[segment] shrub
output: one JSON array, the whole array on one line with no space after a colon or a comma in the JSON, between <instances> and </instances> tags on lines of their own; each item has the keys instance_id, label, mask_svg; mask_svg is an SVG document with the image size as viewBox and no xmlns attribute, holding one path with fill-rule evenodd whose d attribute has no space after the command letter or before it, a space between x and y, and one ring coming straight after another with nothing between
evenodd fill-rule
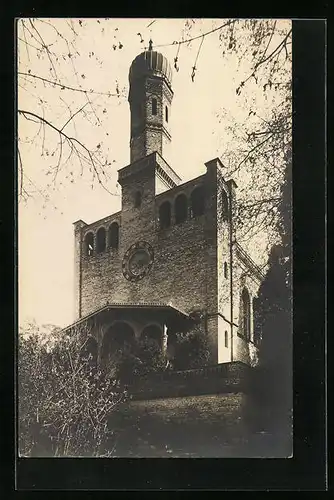
<instances>
[{"instance_id":1,"label":"shrub","mask_svg":"<svg viewBox=\"0 0 334 500\"><path fill-rule=\"evenodd\" d=\"M117 377L121 383L128 385L135 378L139 378L155 372L165 370L166 366L166 360L161 348L155 341L148 338L144 338L140 340L130 348L119 353L119 357L117 361Z\"/></svg>"},{"instance_id":2,"label":"shrub","mask_svg":"<svg viewBox=\"0 0 334 500\"><path fill-rule=\"evenodd\" d=\"M182 332L175 334L174 347L174 351L173 368L177 370L182 370L202 367L209 363L210 356L209 343L205 332L201 324L197 324L192 329L187 332L181 333Z\"/></svg>"},{"instance_id":3,"label":"shrub","mask_svg":"<svg viewBox=\"0 0 334 500\"><path fill-rule=\"evenodd\" d=\"M126 393L119 389L116 378L110 377L108 373L100 371L89 355L82 356L88 332L77 329L76 331L58 333L58 339L50 350L42 343L37 335L21 336L19 340L18 374L19 418L19 452L21 456L101 456L110 454L110 438L116 439L108 429L107 418L110 414L126 397Z\"/></svg>"}]
</instances>

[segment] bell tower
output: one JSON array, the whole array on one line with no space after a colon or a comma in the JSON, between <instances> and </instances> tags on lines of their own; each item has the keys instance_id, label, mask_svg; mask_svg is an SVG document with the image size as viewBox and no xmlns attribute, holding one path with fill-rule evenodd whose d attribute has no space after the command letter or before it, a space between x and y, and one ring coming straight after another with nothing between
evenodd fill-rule
<instances>
[{"instance_id":1,"label":"bell tower","mask_svg":"<svg viewBox=\"0 0 334 500\"><path fill-rule=\"evenodd\" d=\"M152 41L150 39L149 49L136 57L132 63L129 73L129 80L130 86L128 100L130 105L131 121L130 156L130 162L132 163L154 152L158 152L163 157L168 157L168 151L171 140L170 128L171 110L171 105L173 97L173 92L171 86L172 69L167 59L160 53L153 50L152 45Z\"/></svg>"}]
</instances>

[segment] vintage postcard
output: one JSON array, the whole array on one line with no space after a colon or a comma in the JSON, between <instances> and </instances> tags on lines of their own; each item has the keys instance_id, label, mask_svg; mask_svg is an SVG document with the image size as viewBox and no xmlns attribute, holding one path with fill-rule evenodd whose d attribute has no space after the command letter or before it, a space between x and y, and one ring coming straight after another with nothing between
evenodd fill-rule
<instances>
[{"instance_id":1,"label":"vintage postcard","mask_svg":"<svg viewBox=\"0 0 334 500\"><path fill-rule=\"evenodd\" d=\"M17 19L19 298L18 373L18 457L292 458L293 454L292 416L292 21L288 19L200 19L42 18Z\"/></svg>"}]
</instances>

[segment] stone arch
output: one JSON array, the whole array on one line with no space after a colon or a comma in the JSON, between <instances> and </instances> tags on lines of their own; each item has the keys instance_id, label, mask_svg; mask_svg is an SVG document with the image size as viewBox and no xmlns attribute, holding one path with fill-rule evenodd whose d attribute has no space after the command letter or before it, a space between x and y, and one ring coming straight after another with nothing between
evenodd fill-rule
<instances>
[{"instance_id":1,"label":"stone arch","mask_svg":"<svg viewBox=\"0 0 334 500\"><path fill-rule=\"evenodd\" d=\"M92 232L88 232L85 236L84 243L84 247L85 255L89 256L93 255L94 249L94 235Z\"/></svg>"},{"instance_id":2,"label":"stone arch","mask_svg":"<svg viewBox=\"0 0 334 500\"><path fill-rule=\"evenodd\" d=\"M204 187L202 186L198 186L192 191L191 196L191 211L192 217L195 217L203 215L205 210L205 198Z\"/></svg>"},{"instance_id":3,"label":"stone arch","mask_svg":"<svg viewBox=\"0 0 334 500\"><path fill-rule=\"evenodd\" d=\"M141 333L140 338L140 340L146 340L151 341L155 343L160 347L162 347L163 334L162 331L161 327L155 324L152 324L145 326Z\"/></svg>"},{"instance_id":4,"label":"stone arch","mask_svg":"<svg viewBox=\"0 0 334 500\"><path fill-rule=\"evenodd\" d=\"M106 231L104 227L100 227L97 232L96 237L96 249L97 253L101 253L101 252L105 251L106 247Z\"/></svg>"},{"instance_id":5,"label":"stone arch","mask_svg":"<svg viewBox=\"0 0 334 500\"><path fill-rule=\"evenodd\" d=\"M251 328L251 306L250 295L247 288L245 286L242 291L241 298L241 327L242 333L246 340L248 341L250 340Z\"/></svg>"},{"instance_id":6,"label":"stone arch","mask_svg":"<svg viewBox=\"0 0 334 500\"><path fill-rule=\"evenodd\" d=\"M170 227L171 223L171 205L169 201L165 201L160 205L159 210L159 223L160 229L164 229Z\"/></svg>"},{"instance_id":7,"label":"stone arch","mask_svg":"<svg viewBox=\"0 0 334 500\"><path fill-rule=\"evenodd\" d=\"M110 357L118 352L127 350L132 348L135 340L135 336L133 328L127 323L123 321L116 321L108 328L103 337L102 346L101 357L103 361L107 361Z\"/></svg>"},{"instance_id":8,"label":"stone arch","mask_svg":"<svg viewBox=\"0 0 334 500\"><path fill-rule=\"evenodd\" d=\"M183 222L187 220L188 214L188 200L185 194L181 193L176 197L175 202L174 208L175 212L175 223L178 224Z\"/></svg>"},{"instance_id":9,"label":"stone arch","mask_svg":"<svg viewBox=\"0 0 334 500\"><path fill-rule=\"evenodd\" d=\"M119 245L119 225L117 222L113 222L110 226L108 232L108 245L109 247L114 249L118 249Z\"/></svg>"}]
</instances>

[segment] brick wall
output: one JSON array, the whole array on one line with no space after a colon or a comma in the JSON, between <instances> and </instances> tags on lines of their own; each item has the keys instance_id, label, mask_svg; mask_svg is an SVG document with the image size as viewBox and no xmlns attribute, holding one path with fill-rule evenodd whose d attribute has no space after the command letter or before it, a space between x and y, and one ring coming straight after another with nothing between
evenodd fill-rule
<instances>
[{"instance_id":1,"label":"brick wall","mask_svg":"<svg viewBox=\"0 0 334 500\"><path fill-rule=\"evenodd\" d=\"M246 285L252 299L256 295L259 283L249 265L239 257L238 253L233 248L233 313L231 318L231 292L230 223L225 216L222 196L224 192L234 200L236 187L232 180L224 180L225 168L218 158L206 163L208 173L179 186L180 179L159 155L166 156L171 140L171 127L173 91L165 78L153 74L139 77L130 84L129 98L131 117L131 164L120 171L119 183L122 187L122 212L88 225L79 220L75 227L75 300L77 317L85 316L111 302L140 303L144 302L171 303L187 313L200 308L207 313L206 328L210 344L212 362L225 362L235 358L254 363L256 355L253 345L240 337L239 318L241 289ZM155 257L153 267L148 275L138 282L128 282L122 274L122 260L127 249L139 240L144 240L153 246ZM113 221L118 222L120 228L118 249L107 248L104 252L88 257L84 255L82 241L89 230L93 232L95 241L98 227L108 228ZM203 185L205 194L205 213L199 217L191 218L180 224L175 225L174 203L178 194L183 193L187 196L189 205L191 192L197 185ZM171 202L171 227L161 230L159 226L159 206L165 201ZM134 206L135 193L140 191L142 198L140 209ZM152 99L156 99L156 113L153 113ZM223 265L227 263L227 278Z\"/></svg>"},{"instance_id":2,"label":"brick wall","mask_svg":"<svg viewBox=\"0 0 334 500\"><path fill-rule=\"evenodd\" d=\"M208 219L213 217L209 206L205 214L178 225L174 225L174 218L172 214L172 227L159 231L158 222L158 213L160 204L167 199L173 204L178 193L183 192L190 196L191 191L204 181L203 177L155 197L154 193L155 185L153 173L149 171L132 179L128 186L123 187L122 200L122 214L115 219L120 221L120 238L118 251L109 250L91 257L84 257L82 264L82 315L85 315L104 305L107 300L115 302L172 302L181 309L188 311L197 308L208 308L212 310L216 307L215 300L215 293L210 291L214 277L214 268L208 273L215 257L215 251L213 243L214 237L211 233L211 242L208 237ZM138 240L145 240L153 246L155 254L154 264L149 275L137 283L129 282L123 277L121 264L123 255L130 245ZM141 189L143 193L143 201L140 210L133 207L133 195L136 189ZM116 218L107 219L86 227L83 235L92 230L95 232L101 225L106 226Z\"/></svg>"},{"instance_id":3,"label":"brick wall","mask_svg":"<svg viewBox=\"0 0 334 500\"><path fill-rule=\"evenodd\" d=\"M188 182L169 189L157 195L156 190L159 185L155 154L127 167L130 173L122 177L122 211L85 227L81 230L82 238L91 230L95 235L101 225L107 230L111 222L116 221L120 224L119 246L117 250L107 248L104 252L88 257L83 254L80 267L78 264L80 229L76 228L76 247L77 269L81 269L81 279L76 282L81 284L81 315L85 316L110 302L141 303L171 303L176 307L188 313L197 309L205 310L208 315L206 325L211 349L212 363L231 361L230 314L230 281L229 222L222 218L221 187L228 189L222 175L222 166L215 160L207 163L207 173ZM238 359L252 363L256 358L256 350L238 334L240 299L243 286L247 286L252 299L257 293L259 280L234 249L233 268L233 360ZM122 262L124 254L131 245L140 240L146 241L154 248L154 262L150 272L145 278L137 282L129 282L122 274ZM174 207L177 196L182 193L187 196L189 207L192 190L203 185L205 194L205 213L192 219L189 209L187 220L179 224L175 223ZM171 205L171 227L164 229L159 228L159 206L167 200ZM142 192L142 203L139 209L134 206L134 197L137 190ZM225 347L225 331L228 331L228 347ZM224 262L228 265L227 279L224 274Z\"/></svg>"},{"instance_id":4,"label":"brick wall","mask_svg":"<svg viewBox=\"0 0 334 500\"><path fill-rule=\"evenodd\" d=\"M131 109L131 163L156 151L165 157L171 140L170 129L171 101L172 103L173 94L166 81L160 78L153 78L146 77L131 87L129 98ZM156 99L157 107L156 114L152 114L152 98ZM141 116L139 119L136 115L138 106L141 110ZM168 122L166 119L166 106L168 109Z\"/></svg>"}]
</instances>

